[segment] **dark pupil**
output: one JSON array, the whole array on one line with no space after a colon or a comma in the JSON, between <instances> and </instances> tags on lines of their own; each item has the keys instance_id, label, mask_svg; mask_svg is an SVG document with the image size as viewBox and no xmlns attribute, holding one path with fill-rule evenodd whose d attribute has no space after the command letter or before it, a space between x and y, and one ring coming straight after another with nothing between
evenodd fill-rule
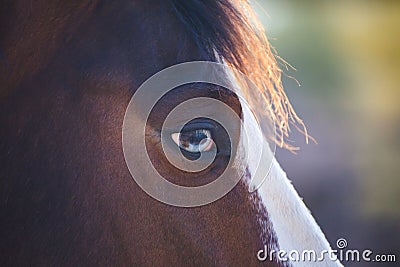
<instances>
[{"instance_id":1,"label":"dark pupil","mask_svg":"<svg viewBox=\"0 0 400 267\"><path fill-rule=\"evenodd\" d=\"M190 144L194 146L198 146L202 140L207 138L207 136L204 132L200 130L195 130L197 131L186 132L182 132L180 135L180 142L183 147L189 147Z\"/></svg>"}]
</instances>

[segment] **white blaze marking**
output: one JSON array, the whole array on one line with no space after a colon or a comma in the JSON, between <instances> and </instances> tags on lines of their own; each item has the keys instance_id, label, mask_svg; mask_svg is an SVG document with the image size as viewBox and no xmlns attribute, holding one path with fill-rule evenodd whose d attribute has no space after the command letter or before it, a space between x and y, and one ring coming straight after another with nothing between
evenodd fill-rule
<instances>
[{"instance_id":1,"label":"white blaze marking","mask_svg":"<svg viewBox=\"0 0 400 267\"><path fill-rule=\"evenodd\" d=\"M303 251L310 250L314 250L319 256L323 250L330 250L331 248L323 233L308 209L305 205L275 158L274 158L270 149L268 153L272 156L272 165L269 170L270 161L262 167L263 172L268 174L261 186L259 184L255 184L255 180L260 181L259 177L254 180L253 175L257 176L260 172L254 162L259 162L251 155L259 155L262 147L267 143L258 128L253 115L244 103L243 107L244 121L247 133L251 135L251 142L250 147L245 148L247 154L249 171L252 176L252 183L250 187L259 186L257 192L266 208L270 220L277 237L280 248L288 253L293 250L299 251L300 255ZM343 266L338 262L331 261L328 256L323 262L291 262L294 267L330 266Z\"/></svg>"}]
</instances>

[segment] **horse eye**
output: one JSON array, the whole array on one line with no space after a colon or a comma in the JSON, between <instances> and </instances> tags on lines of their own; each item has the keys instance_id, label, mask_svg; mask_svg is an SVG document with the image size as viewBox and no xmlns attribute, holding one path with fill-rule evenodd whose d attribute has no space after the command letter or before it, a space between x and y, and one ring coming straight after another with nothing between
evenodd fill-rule
<instances>
[{"instance_id":1,"label":"horse eye","mask_svg":"<svg viewBox=\"0 0 400 267\"><path fill-rule=\"evenodd\" d=\"M215 143L212 138L210 130L204 129L196 129L196 130L177 133L171 134L172 140L181 148L187 151L187 152L196 153L209 151L215 148Z\"/></svg>"}]
</instances>

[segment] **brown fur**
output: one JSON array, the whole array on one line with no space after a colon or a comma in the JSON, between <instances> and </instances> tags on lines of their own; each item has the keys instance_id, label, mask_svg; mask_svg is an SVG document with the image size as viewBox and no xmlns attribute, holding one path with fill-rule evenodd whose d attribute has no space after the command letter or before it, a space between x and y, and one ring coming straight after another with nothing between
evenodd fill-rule
<instances>
[{"instance_id":1,"label":"brown fur","mask_svg":"<svg viewBox=\"0 0 400 267\"><path fill-rule=\"evenodd\" d=\"M2 2L0 48L2 56L0 68L0 160L2 164L0 171L0 266L67 266L185 266L189 265L212 266L254 266L259 264L255 255L267 241L270 249L277 248L277 241L268 217L259 200L249 194L242 182L223 198L207 206L187 209L168 206L155 200L142 191L133 181L124 161L121 144L121 127L125 110L131 96L143 81L161 69L177 63L192 60L214 60L207 45L202 42L202 27L189 30L182 21L183 8L176 5L197 4L201 1L136 1L19 1ZM213 8L210 19L217 19L222 2L206 1ZM235 98L226 97L222 100L240 110ZM191 11L194 18L207 10L201 9ZM208 86L198 86L197 90L207 93ZM218 46L214 37L206 42ZM266 262L270 266L283 266L284 264ZM233 23L220 26L228 33L227 27ZM152 154L157 162L157 150Z\"/></svg>"}]
</instances>

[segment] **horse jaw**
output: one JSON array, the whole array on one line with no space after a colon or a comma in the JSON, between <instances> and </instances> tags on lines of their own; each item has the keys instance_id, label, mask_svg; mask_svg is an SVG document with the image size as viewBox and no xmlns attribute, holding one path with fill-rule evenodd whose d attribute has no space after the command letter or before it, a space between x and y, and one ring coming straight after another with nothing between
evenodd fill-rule
<instances>
[{"instance_id":1,"label":"horse jaw","mask_svg":"<svg viewBox=\"0 0 400 267\"><path fill-rule=\"evenodd\" d=\"M298 194L285 173L273 155L272 151L268 147L266 153L269 160L263 167L265 171L263 181L256 177L260 172L258 168L258 164L254 164L254 155L260 154L260 149L266 142L262 134L258 129L253 115L244 103L243 108L244 127L251 138L250 144L244 149L247 155L248 163L247 167L252 177L252 180L249 185L250 191L257 189L253 194L258 194L268 213L268 217L272 223L273 229L277 237L279 248L287 252L294 250L301 254L304 251L312 250L316 252L319 258L323 250L330 252L331 248L326 238L308 209ZM344 266L338 261L332 261L326 253L324 260L319 262L299 261L292 261L291 264L296 267L325 266ZM254 183L256 179L257 184Z\"/></svg>"}]
</instances>

